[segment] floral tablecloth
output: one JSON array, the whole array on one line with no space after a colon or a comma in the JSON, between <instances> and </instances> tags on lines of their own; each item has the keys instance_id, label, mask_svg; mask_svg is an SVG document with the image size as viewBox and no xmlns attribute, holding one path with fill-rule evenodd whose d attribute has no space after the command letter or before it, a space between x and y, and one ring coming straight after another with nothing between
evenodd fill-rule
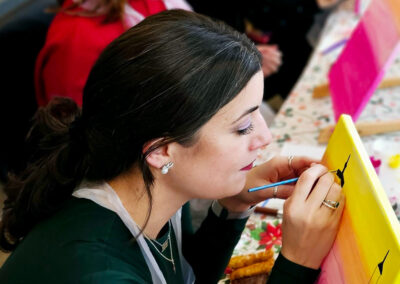
<instances>
[{"instance_id":1,"label":"floral tablecloth","mask_svg":"<svg viewBox=\"0 0 400 284\"><path fill-rule=\"evenodd\" d=\"M282 106L273 123L270 127L273 134L273 142L260 152L257 161L261 163L280 153L285 143L292 143L313 146L318 146L317 138L320 130L329 125L335 124L330 96L319 99L312 99L312 92L314 87L327 82L327 75L330 67L342 50L343 46L325 54L321 53L329 46L350 36L359 19L353 12L340 9L332 14L327 21L322 33L321 39L297 84ZM391 133L364 137L362 139L367 151L371 156L381 159L383 164L379 176L397 216L400 220L400 169L392 169L387 166L387 161L391 155L400 153L400 131ZM260 214L253 214L250 218L239 242L234 251L234 255L252 253L267 247L273 249L275 253L279 253L281 242L281 233L280 228L281 220ZM400 86L376 91L360 117L358 121L372 121L400 119ZM400 77L400 55L398 55L386 73L385 78Z\"/></svg>"}]
</instances>

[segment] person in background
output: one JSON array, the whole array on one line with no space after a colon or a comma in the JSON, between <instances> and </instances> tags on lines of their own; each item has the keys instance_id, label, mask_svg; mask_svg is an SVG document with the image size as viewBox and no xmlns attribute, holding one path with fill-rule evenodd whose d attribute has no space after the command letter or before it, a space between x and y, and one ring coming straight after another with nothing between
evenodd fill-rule
<instances>
[{"instance_id":1,"label":"person in background","mask_svg":"<svg viewBox=\"0 0 400 284\"><path fill-rule=\"evenodd\" d=\"M212 1L208 0L187 0L195 11L223 21L237 30L246 34L256 45L262 56L262 68L264 76L264 99L260 107L261 113L268 124L272 123L284 100L293 88L305 66L312 49L306 38L307 33L314 21L314 15L318 14L321 9L326 9L333 6L337 0L267 0L261 1L251 0L247 1L229 0ZM195 227L197 227L205 217L207 213L206 209L212 201L193 199L190 204ZM319 33L316 28L314 35Z\"/></svg>"},{"instance_id":2,"label":"person in background","mask_svg":"<svg viewBox=\"0 0 400 284\"><path fill-rule=\"evenodd\" d=\"M38 106L44 106L55 96L71 97L78 105L82 105L82 92L90 70L103 49L113 40L129 28L137 24L146 17L168 9L182 9L191 10L190 6L183 0L60 0L61 7L49 28L45 43L37 58L35 69L35 89Z\"/></svg>"},{"instance_id":3,"label":"person in background","mask_svg":"<svg viewBox=\"0 0 400 284\"><path fill-rule=\"evenodd\" d=\"M121 35L104 50L91 71L84 89L82 110L69 98L56 98L37 113L30 140L38 146L25 172L9 181L5 188L7 196L0 226L0 248L13 252L0 271L0 283L171 283L216 283L224 270L249 216L258 202L271 197L286 198L282 228L283 242L281 253L276 261L268 283L313 283L318 275L321 263L333 244L344 205L344 198L340 187L325 167L306 157L277 157L253 169L258 150L271 142L271 134L259 111L263 96L263 78L260 53L249 39L222 23L192 12L180 10L169 10L150 16ZM196 232L192 231L187 202L194 198L214 199L205 221ZM299 176L297 184L249 193L249 188ZM327 206L329 201L337 206Z\"/></svg>"},{"instance_id":4,"label":"person in background","mask_svg":"<svg viewBox=\"0 0 400 284\"><path fill-rule=\"evenodd\" d=\"M328 9L336 4L341 0L266 0L260 1L256 0L242 1L235 0L229 1L188 0L195 11L224 21L236 29L247 34L259 47L260 51L263 55L265 81L264 100L268 101L278 95L280 96L279 101L284 100L293 88L305 66L312 51L312 47L307 40L307 34L314 22L314 17L323 10ZM274 109L277 111L281 103Z\"/></svg>"}]
</instances>

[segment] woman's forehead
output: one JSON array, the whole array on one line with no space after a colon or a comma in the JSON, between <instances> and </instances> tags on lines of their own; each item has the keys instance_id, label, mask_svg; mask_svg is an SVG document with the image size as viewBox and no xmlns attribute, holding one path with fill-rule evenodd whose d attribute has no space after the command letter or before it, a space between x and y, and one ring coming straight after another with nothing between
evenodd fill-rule
<instances>
[{"instance_id":1,"label":"woman's forehead","mask_svg":"<svg viewBox=\"0 0 400 284\"><path fill-rule=\"evenodd\" d=\"M249 81L246 85L239 93L235 98L223 107L216 113L212 119L227 120L230 124L240 117L242 113L260 104L262 100L263 90L263 76L261 71L255 74Z\"/></svg>"}]
</instances>

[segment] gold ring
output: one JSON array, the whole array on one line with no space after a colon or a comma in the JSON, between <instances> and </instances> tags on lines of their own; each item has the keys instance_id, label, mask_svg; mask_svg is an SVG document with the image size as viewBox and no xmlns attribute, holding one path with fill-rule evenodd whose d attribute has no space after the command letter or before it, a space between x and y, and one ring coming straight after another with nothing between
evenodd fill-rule
<instances>
[{"instance_id":1,"label":"gold ring","mask_svg":"<svg viewBox=\"0 0 400 284\"><path fill-rule=\"evenodd\" d=\"M277 187L276 185L273 189L273 198L277 198L278 185Z\"/></svg>"},{"instance_id":2,"label":"gold ring","mask_svg":"<svg viewBox=\"0 0 400 284\"><path fill-rule=\"evenodd\" d=\"M292 155L288 157L288 164L289 168L293 173L294 171L294 170L292 166L292 161L294 157L293 155Z\"/></svg>"},{"instance_id":3,"label":"gold ring","mask_svg":"<svg viewBox=\"0 0 400 284\"><path fill-rule=\"evenodd\" d=\"M336 210L339 206L340 203L339 202L325 199L322 203L324 205L332 209Z\"/></svg>"}]
</instances>

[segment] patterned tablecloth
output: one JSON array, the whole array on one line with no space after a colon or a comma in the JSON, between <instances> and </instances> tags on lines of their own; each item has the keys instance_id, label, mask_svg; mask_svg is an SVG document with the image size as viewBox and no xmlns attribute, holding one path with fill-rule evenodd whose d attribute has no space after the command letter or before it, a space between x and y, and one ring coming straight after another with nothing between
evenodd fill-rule
<instances>
[{"instance_id":1,"label":"patterned tablecloth","mask_svg":"<svg viewBox=\"0 0 400 284\"><path fill-rule=\"evenodd\" d=\"M327 54L322 53L326 48L339 41L348 38L360 17L349 11L340 9L329 16L322 33L321 39L297 84L282 106L273 123L270 127L273 134L273 142L259 153L258 162L263 162L275 155L280 154L283 147L286 143L319 147L317 140L320 130L329 125L334 124L334 120L331 99L327 97L320 99L312 99L312 92L314 87L327 82L327 75L330 67L342 50L343 46L332 51ZM400 169L392 169L386 165L391 155L400 154L400 131L386 134L363 137L362 140L369 154L382 161L379 176L385 190L398 218L400 219ZM266 248L271 248L278 254L281 244L280 219L254 213L250 218L239 242L234 251L234 255L252 253ZM400 87L376 91L360 117L358 121L372 121L400 119ZM400 56L397 56L387 72L384 78L400 77Z\"/></svg>"}]
</instances>

